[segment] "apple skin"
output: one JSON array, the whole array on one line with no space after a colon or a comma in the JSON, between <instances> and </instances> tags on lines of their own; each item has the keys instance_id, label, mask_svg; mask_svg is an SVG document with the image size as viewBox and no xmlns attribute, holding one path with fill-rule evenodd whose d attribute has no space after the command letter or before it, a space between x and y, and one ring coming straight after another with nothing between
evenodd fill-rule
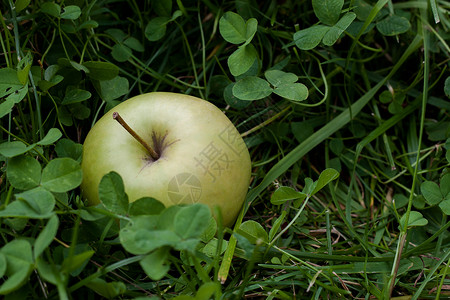
<instances>
[{"instance_id":1,"label":"apple skin","mask_svg":"<svg viewBox=\"0 0 450 300\"><path fill-rule=\"evenodd\" d=\"M251 159L247 148L237 129L221 110L207 101L191 96L176 93L154 92L133 97L119 104L101 118L88 133L83 146L82 168L83 172L82 192L89 205L99 204L98 188L100 181L105 174L114 171L121 175L130 203L142 197L152 197L162 202L166 207L179 204L200 203L208 204L212 211L215 206L221 207L224 225L231 226L235 221L247 194L251 173ZM112 117L113 112L118 112L131 128L156 150L152 135L164 143L159 159L153 160L146 149Z\"/></svg>"}]
</instances>

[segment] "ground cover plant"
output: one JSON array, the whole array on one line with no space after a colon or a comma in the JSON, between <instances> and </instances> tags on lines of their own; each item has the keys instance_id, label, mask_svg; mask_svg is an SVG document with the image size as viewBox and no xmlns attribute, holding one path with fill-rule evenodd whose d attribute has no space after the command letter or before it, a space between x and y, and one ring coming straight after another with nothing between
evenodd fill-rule
<instances>
[{"instance_id":1,"label":"ground cover plant","mask_svg":"<svg viewBox=\"0 0 450 300\"><path fill-rule=\"evenodd\" d=\"M0 115L1 119L0 234L0 294L9 299L93 299L103 298L142 299L437 299L450 298L450 167L449 2L440 0L395 2L387 0L235 1L91 0L44 1L6 0L0 3ZM83 174L80 168L83 138L103 113L131 96L154 91L176 92L204 98L221 108L241 133L252 157L252 178L246 200L234 227L227 228L202 204L166 207L151 197L128 204L121 177L110 172L98 186L102 205L87 207L79 189Z\"/></svg>"}]
</instances>

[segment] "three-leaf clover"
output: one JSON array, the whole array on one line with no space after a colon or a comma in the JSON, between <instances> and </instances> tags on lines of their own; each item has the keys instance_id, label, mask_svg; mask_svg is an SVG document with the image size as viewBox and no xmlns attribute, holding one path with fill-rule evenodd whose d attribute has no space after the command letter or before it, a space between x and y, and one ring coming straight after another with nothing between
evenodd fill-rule
<instances>
[{"instance_id":1,"label":"three-leaf clover","mask_svg":"<svg viewBox=\"0 0 450 300\"><path fill-rule=\"evenodd\" d=\"M430 181L426 181L421 184L420 189L425 200L429 205L438 205L446 215L450 215L450 173L443 175L440 179L439 186L436 182Z\"/></svg>"},{"instance_id":2,"label":"three-leaf clover","mask_svg":"<svg viewBox=\"0 0 450 300\"><path fill-rule=\"evenodd\" d=\"M283 98L293 101L302 101L308 98L308 89L304 84L295 82L298 80L298 76L293 73L286 72L279 70L269 70L264 73L266 80L255 76L248 76L241 79L233 85L233 95L240 100L256 100L264 98L274 93Z\"/></svg>"},{"instance_id":3,"label":"three-leaf clover","mask_svg":"<svg viewBox=\"0 0 450 300\"><path fill-rule=\"evenodd\" d=\"M321 42L327 46L331 46L338 40L341 35L356 18L356 14L352 12L347 12L339 19L344 3L344 0L313 0L312 2L314 13L322 24L317 24L305 29L300 30L294 33L293 39L296 46L302 50L310 50L316 47Z\"/></svg>"},{"instance_id":4,"label":"three-leaf clover","mask_svg":"<svg viewBox=\"0 0 450 300\"><path fill-rule=\"evenodd\" d=\"M241 44L229 57L227 62L231 73L234 76L238 76L243 74L248 71L257 59L258 58L256 50L250 43L257 31L258 22L254 17L246 21L238 14L233 12L227 12L219 19L219 30L222 36L227 42L238 45Z\"/></svg>"}]
</instances>

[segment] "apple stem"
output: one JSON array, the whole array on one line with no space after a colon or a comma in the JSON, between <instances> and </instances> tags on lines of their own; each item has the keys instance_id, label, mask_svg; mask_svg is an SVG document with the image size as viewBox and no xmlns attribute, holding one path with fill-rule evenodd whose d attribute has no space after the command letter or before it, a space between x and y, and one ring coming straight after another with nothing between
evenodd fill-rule
<instances>
[{"instance_id":1,"label":"apple stem","mask_svg":"<svg viewBox=\"0 0 450 300\"><path fill-rule=\"evenodd\" d=\"M155 160L159 159L159 155L158 153L154 151L154 149L137 134L123 119L118 112L114 112L113 115L113 119L114 119L128 131L138 142L144 146L149 153L151 157Z\"/></svg>"}]
</instances>

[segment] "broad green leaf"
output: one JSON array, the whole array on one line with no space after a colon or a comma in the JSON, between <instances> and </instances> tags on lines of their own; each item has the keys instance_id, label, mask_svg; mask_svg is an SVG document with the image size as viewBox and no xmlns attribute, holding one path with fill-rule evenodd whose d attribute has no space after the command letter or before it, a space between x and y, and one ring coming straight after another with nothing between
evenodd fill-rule
<instances>
[{"instance_id":1,"label":"broad green leaf","mask_svg":"<svg viewBox=\"0 0 450 300\"><path fill-rule=\"evenodd\" d=\"M55 199L53 195L48 191L41 187L37 187L15 195L16 200L10 203L5 209L0 211L0 217L22 217L37 219L43 219L51 217L53 214L53 209L55 205Z\"/></svg>"},{"instance_id":2,"label":"broad green leaf","mask_svg":"<svg viewBox=\"0 0 450 300\"><path fill-rule=\"evenodd\" d=\"M428 224L428 220L422 217L424 216L419 212L415 211L411 211L410 214L407 226L408 227L424 226ZM400 231L403 227L404 228L406 220L406 214L405 214L401 217L399 227Z\"/></svg>"},{"instance_id":3,"label":"broad green leaf","mask_svg":"<svg viewBox=\"0 0 450 300\"><path fill-rule=\"evenodd\" d=\"M145 49L144 47L139 40L133 37L128 37L130 38L125 39L123 43L130 48L134 50L139 52L143 52Z\"/></svg>"},{"instance_id":4,"label":"broad green leaf","mask_svg":"<svg viewBox=\"0 0 450 300\"><path fill-rule=\"evenodd\" d=\"M95 210L91 209L91 207L86 207L80 210L80 216L83 220L92 221L96 221L100 219L102 219L106 217L105 214L100 213ZM105 209L104 208L103 204L99 204L96 208L101 207L101 209Z\"/></svg>"},{"instance_id":5,"label":"broad green leaf","mask_svg":"<svg viewBox=\"0 0 450 300\"><path fill-rule=\"evenodd\" d=\"M357 17L360 21L364 21L370 17L371 13L373 13L374 9L374 6L363 0L356 0L355 2L355 6L354 11L357 15Z\"/></svg>"},{"instance_id":6,"label":"broad green leaf","mask_svg":"<svg viewBox=\"0 0 450 300\"><path fill-rule=\"evenodd\" d=\"M124 77L117 76L110 80L106 80L100 81L96 87L102 99L103 100L108 102L116 99L128 93L129 89L129 83L128 79Z\"/></svg>"},{"instance_id":7,"label":"broad green leaf","mask_svg":"<svg viewBox=\"0 0 450 300\"><path fill-rule=\"evenodd\" d=\"M407 32L410 29L411 25L409 21L405 17L401 17L397 15L391 15L376 24L376 27L381 34L388 36L393 36Z\"/></svg>"},{"instance_id":8,"label":"broad green leaf","mask_svg":"<svg viewBox=\"0 0 450 300\"><path fill-rule=\"evenodd\" d=\"M61 266L61 269L63 273L69 272L71 276L78 276L88 264L90 259L94 253L92 248L88 244L82 243L80 244L76 244L74 248L64 248L63 251L64 260Z\"/></svg>"},{"instance_id":9,"label":"broad green leaf","mask_svg":"<svg viewBox=\"0 0 450 300\"><path fill-rule=\"evenodd\" d=\"M323 43L324 44L328 46L332 46L340 37L343 32L347 29L354 20L356 18L356 14L352 12L348 12L334 25L328 30L324 36L322 41Z\"/></svg>"},{"instance_id":10,"label":"broad green leaf","mask_svg":"<svg viewBox=\"0 0 450 300\"><path fill-rule=\"evenodd\" d=\"M426 202L430 205L435 205L442 201L443 199L443 195L442 195L438 184L432 181L426 181L421 184L420 189L422 194L425 199Z\"/></svg>"},{"instance_id":11,"label":"broad green leaf","mask_svg":"<svg viewBox=\"0 0 450 300\"><path fill-rule=\"evenodd\" d=\"M41 90L45 93L48 92L49 89L54 86L61 82L64 78L64 77L60 75L56 75L51 78L52 79L46 80L42 80L38 81L38 85Z\"/></svg>"},{"instance_id":12,"label":"broad green leaf","mask_svg":"<svg viewBox=\"0 0 450 300\"><path fill-rule=\"evenodd\" d=\"M238 243L240 247L243 251L243 256L248 260L250 260L252 257L256 246L250 242L248 238L243 236L235 231L234 230L233 235L237 240Z\"/></svg>"},{"instance_id":13,"label":"broad green leaf","mask_svg":"<svg viewBox=\"0 0 450 300\"><path fill-rule=\"evenodd\" d=\"M241 16L236 13L229 11L222 16L219 21L219 30L223 38L228 42L234 44L240 44L246 42L248 37L247 32L247 28L246 24L244 20Z\"/></svg>"},{"instance_id":14,"label":"broad green leaf","mask_svg":"<svg viewBox=\"0 0 450 300\"><path fill-rule=\"evenodd\" d=\"M277 87L284 84L290 84L294 83L298 80L298 76L293 73L286 72L279 70L269 70L264 73L265 77L269 83L275 87Z\"/></svg>"},{"instance_id":15,"label":"broad green leaf","mask_svg":"<svg viewBox=\"0 0 450 300\"><path fill-rule=\"evenodd\" d=\"M127 251L133 254L139 255L148 253L154 250L164 246L170 246L172 247L179 246L182 241L180 237L174 232L169 230L149 230L141 228L134 231L130 231L128 225L127 228L122 229L120 232L120 239L123 246Z\"/></svg>"},{"instance_id":16,"label":"broad green leaf","mask_svg":"<svg viewBox=\"0 0 450 300\"><path fill-rule=\"evenodd\" d=\"M60 130L56 128L51 128L43 139L36 144L44 146L49 145L50 145L54 143L61 138L62 134Z\"/></svg>"},{"instance_id":17,"label":"broad green leaf","mask_svg":"<svg viewBox=\"0 0 450 300\"><path fill-rule=\"evenodd\" d=\"M305 199L307 195L301 192L299 192L290 187L284 186L280 186L282 187L277 188L271 197L270 202L275 205L280 205L285 203L286 201L299 199L301 200Z\"/></svg>"},{"instance_id":18,"label":"broad green leaf","mask_svg":"<svg viewBox=\"0 0 450 300\"><path fill-rule=\"evenodd\" d=\"M439 203L439 206L444 214L448 216L449 214L450 216L450 198L447 198L447 199Z\"/></svg>"},{"instance_id":19,"label":"broad green leaf","mask_svg":"<svg viewBox=\"0 0 450 300\"><path fill-rule=\"evenodd\" d=\"M124 41L124 40L127 36L127 35L123 30L116 28L109 28L111 29L107 29L104 31L116 40L116 41L120 43Z\"/></svg>"},{"instance_id":20,"label":"broad green leaf","mask_svg":"<svg viewBox=\"0 0 450 300\"><path fill-rule=\"evenodd\" d=\"M250 76L242 79L235 83L232 90L235 97L241 100L256 100L264 98L270 95L273 91L268 82L258 77Z\"/></svg>"},{"instance_id":21,"label":"broad green leaf","mask_svg":"<svg viewBox=\"0 0 450 300\"><path fill-rule=\"evenodd\" d=\"M325 24L332 26L338 21L342 8L344 4L344 0L312 0L313 9L315 14L320 21Z\"/></svg>"},{"instance_id":22,"label":"broad green leaf","mask_svg":"<svg viewBox=\"0 0 450 300\"><path fill-rule=\"evenodd\" d=\"M340 138L334 138L336 139L332 139L329 144L330 150L336 155L340 156L345 148L345 146L343 140Z\"/></svg>"},{"instance_id":23,"label":"broad green leaf","mask_svg":"<svg viewBox=\"0 0 450 300\"><path fill-rule=\"evenodd\" d=\"M398 209L403 207L407 205L409 201L408 197L402 194L395 194L393 198L393 204L394 204L396 209L398 210Z\"/></svg>"},{"instance_id":24,"label":"broad green leaf","mask_svg":"<svg viewBox=\"0 0 450 300\"><path fill-rule=\"evenodd\" d=\"M52 284L57 285L59 281L60 282L64 282L65 278L66 280L67 275L61 272L60 267L59 265L50 264L43 260L44 259L39 259L36 264L37 270L39 274L43 280Z\"/></svg>"},{"instance_id":25,"label":"broad green leaf","mask_svg":"<svg viewBox=\"0 0 450 300\"><path fill-rule=\"evenodd\" d=\"M6 100L1 103L0 104L0 118L4 117L4 116L9 114L12 110L15 104L15 102L11 100Z\"/></svg>"},{"instance_id":26,"label":"broad green leaf","mask_svg":"<svg viewBox=\"0 0 450 300\"><path fill-rule=\"evenodd\" d=\"M157 200L153 198L147 197L143 197L129 204L129 210L128 214L133 216L144 215L157 215L161 213L165 208L164 204Z\"/></svg>"},{"instance_id":27,"label":"broad green leaf","mask_svg":"<svg viewBox=\"0 0 450 300\"><path fill-rule=\"evenodd\" d=\"M14 157L8 161L6 172L7 170L7 177L12 186L20 190L28 190L33 188L39 185L41 178L41 166L39 162L35 159L31 157L22 155L20 156Z\"/></svg>"},{"instance_id":28,"label":"broad green leaf","mask_svg":"<svg viewBox=\"0 0 450 300\"><path fill-rule=\"evenodd\" d=\"M238 76L243 74L250 69L257 58L257 54L255 48L251 45L245 45L247 46L240 47L229 56L227 61L230 71L233 76Z\"/></svg>"},{"instance_id":29,"label":"broad green leaf","mask_svg":"<svg viewBox=\"0 0 450 300\"><path fill-rule=\"evenodd\" d=\"M61 70L61 68L58 64L54 64L47 67L44 72L44 79L48 81L49 81L54 77L58 74L57 73Z\"/></svg>"},{"instance_id":30,"label":"broad green leaf","mask_svg":"<svg viewBox=\"0 0 450 300\"><path fill-rule=\"evenodd\" d=\"M108 174L104 175L100 182L98 190L100 200L107 209L116 214L122 215L126 215L128 211L128 198L125 192L123 181L121 177L118 173L112 171Z\"/></svg>"},{"instance_id":31,"label":"broad green leaf","mask_svg":"<svg viewBox=\"0 0 450 300\"><path fill-rule=\"evenodd\" d=\"M131 49L126 46L122 44L115 44L112 49L111 56L112 54L113 58L119 62L124 62L128 60L131 57L132 53Z\"/></svg>"},{"instance_id":32,"label":"broad green leaf","mask_svg":"<svg viewBox=\"0 0 450 300\"><path fill-rule=\"evenodd\" d=\"M33 269L32 253L31 246L27 241L19 239L15 239L8 243L0 249L0 253L2 253L5 258L7 262L6 272L5 273L8 278L2 282L2 284L0 287L0 295L6 295L21 287L27 281L30 274Z\"/></svg>"},{"instance_id":33,"label":"broad green leaf","mask_svg":"<svg viewBox=\"0 0 450 300\"><path fill-rule=\"evenodd\" d=\"M33 148L34 148L35 144L34 144L27 146L22 142L20 141L13 141L11 142L5 142L1 144L0 145L0 154L8 158L14 157L25 153Z\"/></svg>"},{"instance_id":34,"label":"broad green leaf","mask_svg":"<svg viewBox=\"0 0 450 300\"><path fill-rule=\"evenodd\" d=\"M175 216L174 221L174 230L180 237L184 239L197 238L201 235L208 225L211 217L211 213L209 207L204 204L197 203L183 207L179 210Z\"/></svg>"},{"instance_id":35,"label":"broad green leaf","mask_svg":"<svg viewBox=\"0 0 450 300\"><path fill-rule=\"evenodd\" d=\"M104 280L100 278L96 278L86 283L87 287L91 289L98 294L103 297L110 299L114 298L125 293L127 289L125 284L121 281L107 282Z\"/></svg>"},{"instance_id":36,"label":"broad green leaf","mask_svg":"<svg viewBox=\"0 0 450 300\"><path fill-rule=\"evenodd\" d=\"M20 81L16 70L9 68L1 68L0 71L0 98L2 98L15 92L22 88L23 84Z\"/></svg>"},{"instance_id":37,"label":"broad green leaf","mask_svg":"<svg viewBox=\"0 0 450 300\"><path fill-rule=\"evenodd\" d=\"M170 22L171 22L177 19L177 18L182 16L183 14L180 10L176 10L172 15L171 19L170 17Z\"/></svg>"},{"instance_id":38,"label":"broad green leaf","mask_svg":"<svg viewBox=\"0 0 450 300\"><path fill-rule=\"evenodd\" d=\"M201 252L208 256L209 257L214 257L218 254L220 255L224 253L226 250L228 243L226 240L222 240L222 243L221 248L218 252L218 245L219 243L217 239L216 238L212 238L202 249Z\"/></svg>"},{"instance_id":39,"label":"broad green leaf","mask_svg":"<svg viewBox=\"0 0 450 300\"><path fill-rule=\"evenodd\" d=\"M68 60L69 63L71 67L72 67L76 70L78 71L82 71L86 73L89 73L89 70L84 66L83 65L76 62L72 60Z\"/></svg>"},{"instance_id":40,"label":"broad green leaf","mask_svg":"<svg viewBox=\"0 0 450 300\"><path fill-rule=\"evenodd\" d=\"M300 83L290 83L286 84L282 84L276 87L273 91L273 92L281 97L285 98L292 101L302 101L307 99L308 95L308 89L304 84Z\"/></svg>"},{"instance_id":41,"label":"broad green leaf","mask_svg":"<svg viewBox=\"0 0 450 300\"><path fill-rule=\"evenodd\" d=\"M174 231L174 220L176 215L182 208L182 206L176 205L172 206L170 206L165 209L160 213L157 226L160 229Z\"/></svg>"},{"instance_id":42,"label":"broad green leaf","mask_svg":"<svg viewBox=\"0 0 450 300\"><path fill-rule=\"evenodd\" d=\"M153 280L160 280L166 275L170 268L170 262L166 260L170 252L168 248L164 247L158 249L150 254L146 255L139 263L146 274Z\"/></svg>"},{"instance_id":43,"label":"broad green leaf","mask_svg":"<svg viewBox=\"0 0 450 300\"><path fill-rule=\"evenodd\" d=\"M390 103L388 107L388 111L392 114L397 114L401 112L403 108L404 107L400 104L396 102L391 102L393 103Z\"/></svg>"},{"instance_id":44,"label":"broad green leaf","mask_svg":"<svg viewBox=\"0 0 450 300\"><path fill-rule=\"evenodd\" d=\"M270 229L268 236L269 241L272 241L278 232L280 228L283 223L286 216L287 212L286 210L283 210L281 214L275 221Z\"/></svg>"},{"instance_id":45,"label":"broad green leaf","mask_svg":"<svg viewBox=\"0 0 450 300\"><path fill-rule=\"evenodd\" d=\"M187 239L181 240L178 242L174 244L173 248L178 251L187 251L191 253L196 253L197 250L198 252L200 240L192 238L193 239Z\"/></svg>"},{"instance_id":46,"label":"broad green leaf","mask_svg":"<svg viewBox=\"0 0 450 300\"><path fill-rule=\"evenodd\" d=\"M25 57L22 58L17 65L17 75L19 80L22 84L23 85L27 84L28 80L29 73L33 62L33 58L30 52L28 52Z\"/></svg>"},{"instance_id":47,"label":"broad green leaf","mask_svg":"<svg viewBox=\"0 0 450 300\"><path fill-rule=\"evenodd\" d=\"M202 242L206 243L212 239L213 239L217 232L217 221L213 218L211 217L209 220L208 224L204 229L199 237Z\"/></svg>"},{"instance_id":48,"label":"broad green leaf","mask_svg":"<svg viewBox=\"0 0 450 300\"><path fill-rule=\"evenodd\" d=\"M169 17L157 17L150 20L145 29L145 34L146 38L150 41L157 41L164 37L164 36L166 32L167 24L170 20Z\"/></svg>"},{"instance_id":49,"label":"broad green leaf","mask_svg":"<svg viewBox=\"0 0 450 300\"><path fill-rule=\"evenodd\" d=\"M259 239L260 240L265 243L268 243L268 235L266 231L262 226L262 225L257 222L252 220L249 220L242 223L237 231L239 234L245 237L253 244L257 244Z\"/></svg>"},{"instance_id":50,"label":"broad green leaf","mask_svg":"<svg viewBox=\"0 0 450 300\"><path fill-rule=\"evenodd\" d=\"M225 87L223 94L223 96L227 104L229 105L233 108L240 110L245 108L249 106L251 103L250 101L246 101L238 99L238 98L233 95L233 90L232 90L235 84L236 83L231 83Z\"/></svg>"},{"instance_id":51,"label":"broad green leaf","mask_svg":"<svg viewBox=\"0 0 450 300\"><path fill-rule=\"evenodd\" d=\"M64 260L61 267L61 271L64 272L70 273L86 265L89 260L93 255L96 251L90 250L84 252L70 256L64 259Z\"/></svg>"},{"instance_id":52,"label":"broad green leaf","mask_svg":"<svg viewBox=\"0 0 450 300\"><path fill-rule=\"evenodd\" d=\"M77 103L84 101L90 98L91 97L91 93L85 90L79 89L72 89L67 92L61 104L66 105L70 104Z\"/></svg>"},{"instance_id":53,"label":"broad green leaf","mask_svg":"<svg viewBox=\"0 0 450 300\"><path fill-rule=\"evenodd\" d=\"M53 215L48 221L46 225L42 231L39 234L34 243L34 259L37 260L38 258L51 243L56 235L58 229L59 223L59 221L57 215Z\"/></svg>"},{"instance_id":54,"label":"broad green leaf","mask_svg":"<svg viewBox=\"0 0 450 300\"><path fill-rule=\"evenodd\" d=\"M303 193L307 195L312 195L312 193L314 190L318 182L319 181L314 181L310 178L308 177L306 178L305 179L305 183L302 192Z\"/></svg>"},{"instance_id":55,"label":"broad green leaf","mask_svg":"<svg viewBox=\"0 0 450 300\"><path fill-rule=\"evenodd\" d=\"M30 4L31 0L16 0L15 5L15 9L17 13L23 10L24 9Z\"/></svg>"},{"instance_id":56,"label":"broad green leaf","mask_svg":"<svg viewBox=\"0 0 450 300\"><path fill-rule=\"evenodd\" d=\"M446 173L448 174L443 175L441 179L440 180L440 190L443 197L449 197L450 189L450 173Z\"/></svg>"},{"instance_id":57,"label":"broad green leaf","mask_svg":"<svg viewBox=\"0 0 450 300\"><path fill-rule=\"evenodd\" d=\"M86 73L90 72L89 71L85 66L73 60L68 59L64 57L62 57L57 59L58 66L64 68L72 68L76 70L77 71L82 71Z\"/></svg>"},{"instance_id":58,"label":"broad green leaf","mask_svg":"<svg viewBox=\"0 0 450 300\"><path fill-rule=\"evenodd\" d=\"M29 87L25 86L7 96L5 100L8 101L12 102L15 104L19 103L20 102L24 99L28 92L28 88Z\"/></svg>"},{"instance_id":59,"label":"broad green leaf","mask_svg":"<svg viewBox=\"0 0 450 300\"><path fill-rule=\"evenodd\" d=\"M107 62L95 61L87 61L83 63L84 66L89 69L89 73L87 73L88 76L93 79L98 80L110 80L116 77L119 73L119 68L115 65L111 63Z\"/></svg>"},{"instance_id":60,"label":"broad green leaf","mask_svg":"<svg viewBox=\"0 0 450 300\"><path fill-rule=\"evenodd\" d=\"M61 9L59 5L53 2L43 2L41 6L41 12L48 14L55 17L60 17L60 15Z\"/></svg>"},{"instance_id":61,"label":"broad green leaf","mask_svg":"<svg viewBox=\"0 0 450 300\"><path fill-rule=\"evenodd\" d=\"M82 150L82 145L75 142L69 139L63 138L57 142L55 146L55 150L58 156L58 157L62 158L66 157L71 158L79 162L80 163L81 162Z\"/></svg>"},{"instance_id":62,"label":"broad green leaf","mask_svg":"<svg viewBox=\"0 0 450 300\"><path fill-rule=\"evenodd\" d=\"M379 94L379 100L380 102L385 104L391 102L393 100L393 96L391 92L388 90L386 90Z\"/></svg>"},{"instance_id":63,"label":"broad green leaf","mask_svg":"<svg viewBox=\"0 0 450 300\"><path fill-rule=\"evenodd\" d=\"M75 5L69 5L64 7L62 12L60 16L62 19L75 20L79 18L81 14L81 8Z\"/></svg>"},{"instance_id":64,"label":"broad green leaf","mask_svg":"<svg viewBox=\"0 0 450 300\"><path fill-rule=\"evenodd\" d=\"M257 31L258 23L256 19L254 18L250 18L246 23L246 42L243 44L245 45L249 44L253 38Z\"/></svg>"},{"instance_id":65,"label":"broad green leaf","mask_svg":"<svg viewBox=\"0 0 450 300\"><path fill-rule=\"evenodd\" d=\"M41 185L50 191L60 193L66 192L73 189L77 187L81 184L82 180L82 171L79 163L71 158L57 158L52 160L51 160L43 170L42 172Z\"/></svg>"},{"instance_id":66,"label":"broad green leaf","mask_svg":"<svg viewBox=\"0 0 450 300\"><path fill-rule=\"evenodd\" d=\"M87 20L83 22L77 27L78 29L79 30L83 30L81 29L90 30L96 28L99 26L99 23L93 20Z\"/></svg>"},{"instance_id":67,"label":"broad green leaf","mask_svg":"<svg viewBox=\"0 0 450 300\"><path fill-rule=\"evenodd\" d=\"M299 49L304 50L310 50L316 47L321 41L324 36L328 31L330 27L323 25L314 25L314 26L295 32L293 38L296 45Z\"/></svg>"},{"instance_id":68,"label":"broad green leaf","mask_svg":"<svg viewBox=\"0 0 450 300\"><path fill-rule=\"evenodd\" d=\"M156 230L156 228L159 216L157 215L142 215L140 216L132 216L130 222L120 230L119 235L120 241L123 247L129 252L136 255L149 253L149 251L146 244L141 242L140 240L136 238L136 233L140 230L147 230L151 231Z\"/></svg>"},{"instance_id":69,"label":"broad green leaf","mask_svg":"<svg viewBox=\"0 0 450 300\"><path fill-rule=\"evenodd\" d=\"M314 189L311 194L313 195L319 191L329 183L339 177L339 172L334 169L330 168L323 170L319 176L319 179L318 179Z\"/></svg>"}]
</instances>

